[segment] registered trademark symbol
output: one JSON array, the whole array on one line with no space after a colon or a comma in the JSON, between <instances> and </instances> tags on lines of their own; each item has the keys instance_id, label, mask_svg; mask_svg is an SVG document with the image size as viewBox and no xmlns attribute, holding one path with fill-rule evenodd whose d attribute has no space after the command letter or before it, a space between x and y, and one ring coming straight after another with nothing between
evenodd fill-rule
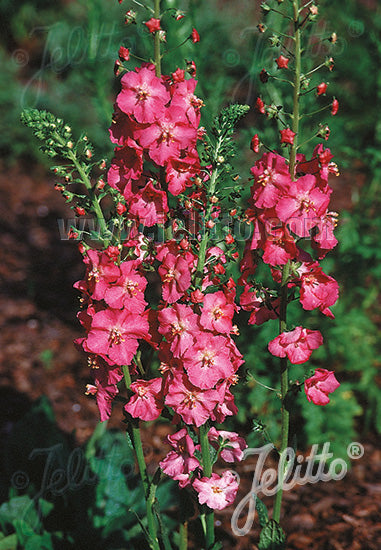
<instances>
[{"instance_id":1,"label":"registered trademark symbol","mask_svg":"<svg viewBox=\"0 0 381 550\"><path fill-rule=\"evenodd\" d=\"M347 454L350 459L355 460L361 458L364 454L364 449L363 445L357 442L353 442L347 446Z\"/></svg>"}]
</instances>

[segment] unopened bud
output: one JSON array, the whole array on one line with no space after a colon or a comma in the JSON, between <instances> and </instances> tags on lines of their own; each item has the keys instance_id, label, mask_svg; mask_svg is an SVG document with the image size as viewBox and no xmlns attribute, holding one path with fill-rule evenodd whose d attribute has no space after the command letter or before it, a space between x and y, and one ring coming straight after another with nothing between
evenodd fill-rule
<instances>
[{"instance_id":1,"label":"unopened bud","mask_svg":"<svg viewBox=\"0 0 381 550\"><path fill-rule=\"evenodd\" d=\"M163 30L159 30L158 33L159 37L159 41L162 42L166 42L166 32Z\"/></svg>"},{"instance_id":2,"label":"unopened bud","mask_svg":"<svg viewBox=\"0 0 381 550\"><path fill-rule=\"evenodd\" d=\"M278 36L277 35L273 35L269 38L270 46L273 47L279 47L281 46L281 42Z\"/></svg>"},{"instance_id":3,"label":"unopened bud","mask_svg":"<svg viewBox=\"0 0 381 550\"><path fill-rule=\"evenodd\" d=\"M135 24L136 22L137 13L136 12L132 10L128 10L125 15L125 24Z\"/></svg>"}]
</instances>

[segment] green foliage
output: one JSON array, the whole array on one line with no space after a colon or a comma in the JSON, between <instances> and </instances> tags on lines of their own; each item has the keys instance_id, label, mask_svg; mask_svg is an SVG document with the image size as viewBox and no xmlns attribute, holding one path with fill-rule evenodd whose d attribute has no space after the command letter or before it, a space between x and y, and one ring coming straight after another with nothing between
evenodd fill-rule
<instances>
[{"instance_id":1,"label":"green foliage","mask_svg":"<svg viewBox=\"0 0 381 550\"><path fill-rule=\"evenodd\" d=\"M278 523L274 520L269 520L265 525L261 531L260 536L260 540L258 546L259 550L285 550L286 537L282 529Z\"/></svg>"},{"instance_id":2,"label":"green foliage","mask_svg":"<svg viewBox=\"0 0 381 550\"><path fill-rule=\"evenodd\" d=\"M51 407L47 399L43 398L34 404L31 409L14 427L11 435L6 441L3 452L5 469L1 492L9 496L0 507L0 549L15 549L20 547L30 550L39 548L49 550L54 548L64 550L91 547L95 550L140 547L143 539L141 525L146 525L144 498L139 476L135 472L134 456L124 433L114 430L107 430L107 422L99 424L84 449L74 446L69 437L61 432L56 425ZM178 496L173 482L167 480L158 485L156 497L162 512L163 525L169 532L173 531L175 521L165 514ZM21 487L20 480L28 481Z\"/></svg>"}]
</instances>

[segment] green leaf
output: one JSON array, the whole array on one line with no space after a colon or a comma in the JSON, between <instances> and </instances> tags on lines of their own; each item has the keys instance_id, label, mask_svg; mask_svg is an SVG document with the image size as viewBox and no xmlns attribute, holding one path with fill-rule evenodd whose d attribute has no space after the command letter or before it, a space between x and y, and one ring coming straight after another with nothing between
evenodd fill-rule
<instances>
[{"instance_id":1,"label":"green leaf","mask_svg":"<svg viewBox=\"0 0 381 550\"><path fill-rule=\"evenodd\" d=\"M15 528L18 540L22 546L25 546L28 540L36 534L34 530L25 520L21 519L16 519L13 523L14 528Z\"/></svg>"},{"instance_id":2,"label":"green leaf","mask_svg":"<svg viewBox=\"0 0 381 550\"><path fill-rule=\"evenodd\" d=\"M0 540L0 550L17 550L17 536L16 534L12 534Z\"/></svg>"},{"instance_id":3,"label":"green leaf","mask_svg":"<svg viewBox=\"0 0 381 550\"><path fill-rule=\"evenodd\" d=\"M216 542L207 550L220 550L224 547L223 546L221 542Z\"/></svg>"},{"instance_id":4,"label":"green leaf","mask_svg":"<svg viewBox=\"0 0 381 550\"><path fill-rule=\"evenodd\" d=\"M52 538L50 533L45 532L41 535L35 535L29 538L25 546L25 550L53 550L54 549Z\"/></svg>"},{"instance_id":5,"label":"green leaf","mask_svg":"<svg viewBox=\"0 0 381 550\"><path fill-rule=\"evenodd\" d=\"M256 498L256 510L258 514L258 519L261 527L264 528L265 526L268 522L268 513L266 505L257 497Z\"/></svg>"},{"instance_id":6,"label":"green leaf","mask_svg":"<svg viewBox=\"0 0 381 550\"><path fill-rule=\"evenodd\" d=\"M13 524L21 518L27 523L34 526L39 524L39 518L34 506L34 501L27 495L13 497L7 502L3 503L0 508L0 523L2 524L6 523Z\"/></svg>"},{"instance_id":7,"label":"green leaf","mask_svg":"<svg viewBox=\"0 0 381 550\"><path fill-rule=\"evenodd\" d=\"M286 538L281 526L273 519L268 522L262 530L260 534L260 539L258 547L259 550L285 550L285 546Z\"/></svg>"}]
</instances>

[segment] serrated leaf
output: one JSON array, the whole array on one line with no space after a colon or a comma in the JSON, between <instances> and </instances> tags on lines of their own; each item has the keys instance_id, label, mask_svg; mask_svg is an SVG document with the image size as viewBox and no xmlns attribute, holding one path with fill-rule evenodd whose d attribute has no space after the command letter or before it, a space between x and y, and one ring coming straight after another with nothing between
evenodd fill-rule
<instances>
[{"instance_id":1,"label":"serrated leaf","mask_svg":"<svg viewBox=\"0 0 381 550\"><path fill-rule=\"evenodd\" d=\"M281 527L275 520L271 519L265 526L262 530L260 534L260 538L258 548L260 550L285 550L286 537Z\"/></svg>"},{"instance_id":2,"label":"serrated leaf","mask_svg":"<svg viewBox=\"0 0 381 550\"><path fill-rule=\"evenodd\" d=\"M258 519L261 527L264 528L268 522L268 513L266 505L257 497L256 498L256 510L258 514Z\"/></svg>"}]
</instances>

